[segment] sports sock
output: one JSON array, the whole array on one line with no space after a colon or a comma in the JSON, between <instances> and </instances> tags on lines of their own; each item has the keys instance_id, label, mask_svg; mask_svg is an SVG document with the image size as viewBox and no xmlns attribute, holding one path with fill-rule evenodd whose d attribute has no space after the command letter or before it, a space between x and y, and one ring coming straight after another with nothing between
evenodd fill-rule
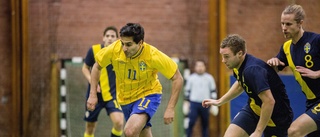
<instances>
[{"instance_id":1,"label":"sports sock","mask_svg":"<svg viewBox=\"0 0 320 137\"><path fill-rule=\"evenodd\" d=\"M114 128L112 128L111 133L111 137L121 137L123 131L122 130L118 131Z\"/></svg>"},{"instance_id":2,"label":"sports sock","mask_svg":"<svg viewBox=\"0 0 320 137\"><path fill-rule=\"evenodd\" d=\"M85 132L84 135L84 137L94 137L94 134L90 135Z\"/></svg>"}]
</instances>

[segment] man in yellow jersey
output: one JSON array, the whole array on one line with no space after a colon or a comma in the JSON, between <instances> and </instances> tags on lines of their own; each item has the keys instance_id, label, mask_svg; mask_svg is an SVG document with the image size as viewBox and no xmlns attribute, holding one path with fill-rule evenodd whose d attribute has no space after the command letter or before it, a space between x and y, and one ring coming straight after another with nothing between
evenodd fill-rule
<instances>
[{"instance_id":1,"label":"man in yellow jersey","mask_svg":"<svg viewBox=\"0 0 320 137\"><path fill-rule=\"evenodd\" d=\"M117 102L116 97L116 85L115 74L111 64L104 67L101 71L101 75L99 79L99 82L96 95L98 99L98 102L95 107L95 110L91 111L86 108L84 120L86 121L86 129L83 137L93 137L95 129L99 114L102 109L106 109L107 113L109 116L113 124L113 127L111 131L111 137L120 137L122 134L122 130L124 122L124 117L122 111ZM83 65L82 71L89 83L88 89L87 90L87 94L86 98L88 99L90 91L90 86L91 76L90 71L95 62L95 56L98 51L116 41L118 37L118 32L116 28L111 25L104 30L103 37L104 44L97 44L92 46L88 51L85 59L85 63Z\"/></svg>"},{"instance_id":2,"label":"man in yellow jersey","mask_svg":"<svg viewBox=\"0 0 320 137\"><path fill-rule=\"evenodd\" d=\"M110 64L114 67L116 75L117 99L122 108L126 121L127 121L124 128L124 135L127 137L136 137L140 136L147 137L152 137L151 126L150 120L156 111L161 101L162 87L158 79L157 73L160 72L167 78L172 80L172 89L171 96L164 114L164 124L170 124L174 119L174 109L183 84L183 79L176 63L166 55L154 47L144 42L144 29L140 24L134 23L129 23L120 29L120 40L118 40L112 44L98 52L96 56L96 62L92 69L91 78L91 85L90 96L87 102L87 108L94 110L98 99L96 95L97 87L101 69Z\"/></svg>"}]
</instances>

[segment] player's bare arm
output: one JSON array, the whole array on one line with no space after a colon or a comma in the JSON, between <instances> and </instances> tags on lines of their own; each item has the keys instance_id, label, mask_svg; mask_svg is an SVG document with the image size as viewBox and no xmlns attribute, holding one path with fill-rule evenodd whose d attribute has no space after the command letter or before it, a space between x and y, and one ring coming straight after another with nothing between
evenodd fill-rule
<instances>
[{"instance_id":1,"label":"player's bare arm","mask_svg":"<svg viewBox=\"0 0 320 137\"><path fill-rule=\"evenodd\" d=\"M90 110L94 110L98 100L97 97L97 89L98 83L100 76L100 70L103 68L97 63L96 62L92 68L91 77L91 84L90 93L89 97L87 101L87 108Z\"/></svg>"},{"instance_id":2,"label":"player's bare arm","mask_svg":"<svg viewBox=\"0 0 320 137\"><path fill-rule=\"evenodd\" d=\"M88 81L90 83L91 81L91 77L90 74L91 76L90 71L90 66L88 66L85 62L82 67L82 72L85 77Z\"/></svg>"},{"instance_id":3,"label":"player's bare arm","mask_svg":"<svg viewBox=\"0 0 320 137\"><path fill-rule=\"evenodd\" d=\"M256 128L254 132L250 137L261 137L268 123L268 122L271 118L271 117L275 103L275 101L272 94L270 90L269 89L264 91L259 94L258 95L262 102L260 116L260 118Z\"/></svg>"},{"instance_id":4,"label":"player's bare arm","mask_svg":"<svg viewBox=\"0 0 320 137\"><path fill-rule=\"evenodd\" d=\"M174 109L178 99L180 92L182 88L183 82L183 78L178 68L177 70L173 77L171 78L172 82L172 90L169 102L168 103L166 110L164 114L164 122L165 124L169 124L173 122L174 114Z\"/></svg>"},{"instance_id":5,"label":"player's bare arm","mask_svg":"<svg viewBox=\"0 0 320 137\"><path fill-rule=\"evenodd\" d=\"M220 106L224 104L238 96L243 92L243 88L241 86L238 82L239 81L235 81L231 88L230 88L228 92L219 99L218 100L210 99L206 99L202 102L202 106L206 108L210 107L212 105L216 106Z\"/></svg>"},{"instance_id":6,"label":"player's bare arm","mask_svg":"<svg viewBox=\"0 0 320 137\"><path fill-rule=\"evenodd\" d=\"M84 63L82 68L82 72L85 77L88 81L91 86L91 72L90 71L91 67L89 66L85 63ZM97 88L97 92L101 93L99 92L101 92L100 87L98 84Z\"/></svg>"}]
</instances>

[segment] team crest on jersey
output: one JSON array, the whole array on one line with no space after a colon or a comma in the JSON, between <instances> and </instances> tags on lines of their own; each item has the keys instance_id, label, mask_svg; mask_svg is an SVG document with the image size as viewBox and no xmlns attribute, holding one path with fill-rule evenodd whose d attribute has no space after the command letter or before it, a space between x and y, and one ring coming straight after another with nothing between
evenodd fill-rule
<instances>
[{"instance_id":1,"label":"team crest on jersey","mask_svg":"<svg viewBox=\"0 0 320 137\"><path fill-rule=\"evenodd\" d=\"M142 61L139 63L139 68L141 71L145 71L147 67L146 63Z\"/></svg>"},{"instance_id":2,"label":"team crest on jersey","mask_svg":"<svg viewBox=\"0 0 320 137\"><path fill-rule=\"evenodd\" d=\"M311 45L308 43L307 42L304 46L304 50L306 54L307 53L308 54L311 49Z\"/></svg>"}]
</instances>

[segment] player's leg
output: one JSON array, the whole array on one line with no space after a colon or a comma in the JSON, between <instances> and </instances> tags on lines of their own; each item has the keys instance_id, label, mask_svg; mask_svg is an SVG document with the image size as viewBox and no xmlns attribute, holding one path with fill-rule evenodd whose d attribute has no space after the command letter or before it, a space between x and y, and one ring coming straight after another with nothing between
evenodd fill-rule
<instances>
[{"instance_id":1,"label":"player's leg","mask_svg":"<svg viewBox=\"0 0 320 137\"><path fill-rule=\"evenodd\" d=\"M230 124L225 133L224 137L247 137L253 133L256 127L259 120L259 117L254 114L253 113L247 105L245 108L241 109L232 121L232 124Z\"/></svg>"},{"instance_id":2,"label":"player's leg","mask_svg":"<svg viewBox=\"0 0 320 137\"><path fill-rule=\"evenodd\" d=\"M140 137L154 137L152 136L151 127L148 126L144 128L141 132Z\"/></svg>"},{"instance_id":3,"label":"player's leg","mask_svg":"<svg viewBox=\"0 0 320 137\"><path fill-rule=\"evenodd\" d=\"M84 135L84 137L93 137L94 135L96 124L96 122L86 122L86 127Z\"/></svg>"},{"instance_id":4,"label":"player's leg","mask_svg":"<svg viewBox=\"0 0 320 137\"><path fill-rule=\"evenodd\" d=\"M88 110L85 104L85 108L86 110L84 120L86 121L86 125L85 130L84 137L94 137L95 127L96 129L96 123L100 112L103 107L103 103L102 105L99 101L95 108L95 110L91 111Z\"/></svg>"},{"instance_id":5,"label":"player's leg","mask_svg":"<svg viewBox=\"0 0 320 137\"><path fill-rule=\"evenodd\" d=\"M124 122L124 116L120 106L118 104L116 100L112 100L107 102L106 101L105 107L110 118L113 124L113 126L111 132L111 137L120 137L122 135Z\"/></svg>"},{"instance_id":6,"label":"player's leg","mask_svg":"<svg viewBox=\"0 0 320 137\"><path fill-rule=\"evenodd\" d=\"M191 137L192 135L192 131L198 117L198 109L195 102L191 102L190 100L190 109L189 109L190 111L188 116L189 118L189 122L187 130L187 137Z\"/></svg>"},{"instance_id":7,"label":"player's leg","mask_svg":"<svg viewBox=\"0 0 320 137\"><path fill-rule=\"evenodd\" d=\"M124 128L124 133L126 137L135 137L140 135L142 137L152 137L150 119L151 119L158 108L160 104L161 100L161 94L155 94L142 98L137 101L133 102L130 104L122 106L122 108L125 118L127 121Z\"/></svg>"},{"instance_id":8,"label":"player's leg","mask_svg":"<svg viewBox=\"0 0 320 137\"><path fill-rule=\"evenodd\" d=\"M235 124L230 124L227 129L224 135L224 137L249 137L248 133L243 129L239 126Z\"/></svg>"},{"instance_id":9,"label":"player's leg","mask_svg":"<svg viewBox=\"0 0 320 137\"><path fill-rule=\"evenodd\" d=\"M96 122L99 114L101 110L101 108L100 107L96 107L94 111L89 111L87 110L85 114L84 120L86 121L86 126L85 130L84 137L93 137L95 130L96 126Z\"/></svg>"},{"instance_id":10,"label":"player's leg","mask_svg":"<svg viewBox=\"0 0 320 137\"><path fill-rule=\"evenodd\" d=\"M130 117L127 121L124 128L124 133L126 137L139 137L139 135L141 136L145 136L147 135L142 135L142 133L146 134L148 129L144 129L146 131L142 132L142 131L145 126L149 118L149 117L146 113L142 113L140 114L134 114L130 116ZM152 130L149 127L150 131Z\"/></svg>"},{"instance_id":11,"label":"player's leg","mask_svg":"<svg viewBox=\"0 0 320 137\"><path fill-rule=\"evenodd\" d=\"M202 137L209 137L209 114L210 116L209 109L211 108L206 108L202 107L202 103L199 103L198 106L201 111L200 112L201 121L202 125Z\"/></svg>"},{"instance_id":12,"label":"player's leg","mask_svg":"<svg viewBox=\"0 0 320 137\"><path fill-rule=\"evenodd\" d=\"M113 124L113 127L111 132L112 136L113 137L121 136L123 131L124 119L123 113L121 112L113 112L109 115L111 120Z\"/></svg>"},{"instance_id":13,"label":"player's leg","mask_svg":"<svg viewBox=\"0 0 320 137\"><path fill-rule=\"evenodd\" d=\"M296 119L290 126L288 130L288 137L305 136L307 135L309 137L318 137L320 131L315 131L320 129L320 102L316 103L312 106L307 108L310 108L303 114Z\"/></svg>"},{"instance_id":14,"label":"player's leg","mask_svg":"<svg viewBox=\"0 0 320 137\"><path fill-rule=\"evenodd\" d=\"M317 130L317 125L313 119L308 115L305 113L300 116L293 122L288 130L288 137L300 137L305 136L310 133Z\"/></svg>"}]
</instances>

